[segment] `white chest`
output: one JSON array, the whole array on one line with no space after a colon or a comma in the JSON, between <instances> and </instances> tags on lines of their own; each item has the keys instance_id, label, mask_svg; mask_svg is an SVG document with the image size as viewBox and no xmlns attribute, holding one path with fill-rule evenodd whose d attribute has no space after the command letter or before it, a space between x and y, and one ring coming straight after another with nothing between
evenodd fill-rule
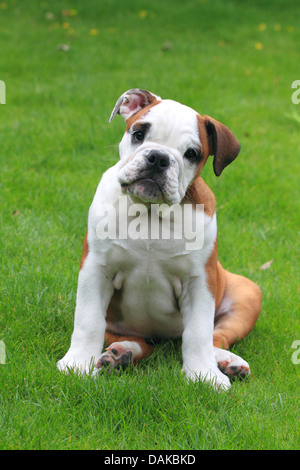
<instances>
[{"instance_id":1,"label":"white chest","mask_svg":"<svg viewBox=\"0 0 300 470\"><path fill-rule=\"evenodd\" d=\"M106 268L108 275L112 277L114 289L121 294L118 298L119 321L115 323L114 329L121 332L123 330L140 334L147 337L157 336L161 337L178 336L182 335L182 320L180 310L181 299L188 287L190 281L196 277L201 278L204 284L206 280L205 264L211 251L211 244L202 247L202 250L192 253L185 250L184 240L160 240L156 241L136 240L117 240L112 243L106 254Z\"/></svg>"},{"instance_id":2,"label":"white chest","mask_svg":"<svg viewBox=\"0 0 300 470\"><path fill-rule=\"evenodd\" d=\"M114 329L121 332L130 331L146 336L179 336L182 332L182 321L180 309L181 302L183 297L189 289L189 284L197 278L202 285L206 283L206 272L205 267L214 246L216 238L216 216L210 217L203 213L203 223L195 235L201 241L201 246L197 250L183 229L182 237L174 236L174 230L166 239L159 230L159 236L150 232L151 224L149 223L143 237L132 237L129 228L133 221L132 217L126 218L125 235L120 237L119 227L117 222L115 235L102 240L97 229L99 221L99 212L105 192L101 191L101 202L97 194L90 212L89 223L89 247L93 255L98 261L99 267L105 271L105 276L112 281L113 286L118 295L114 296L111 307L119 312L114 317ZM116 216L119 217L120 207L116 201ZM121 215L126 214L122 207Z\"/></svg>"}]
</instances>

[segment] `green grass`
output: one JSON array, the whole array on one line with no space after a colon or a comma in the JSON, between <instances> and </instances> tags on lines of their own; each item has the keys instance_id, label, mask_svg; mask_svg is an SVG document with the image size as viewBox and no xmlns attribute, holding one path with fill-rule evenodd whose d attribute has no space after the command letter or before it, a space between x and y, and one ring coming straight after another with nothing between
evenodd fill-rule
<instances>
[{"instance_id":1,"label":"green grass","mask_svg":"<svg viewBox=\"0 0 300 470\"><path fill-rule=\"evenodd\" d=\"M6 449L299 449L299 365L292 363L292 342L300 338L299 323L299 106L291 103L291 83L299 78L299 49L300 33L297 2L289 0L259 1L137 1L34 1L7 0L0 3L0 79L6 82L6 105L0 105L0 225L1 247L0 296L0 338L6 345L6 364L0 365L0 448ZM117 146L125 127L120 117L108 126L109 113L120 94L133 86L148 89L164 97L173 98L217 119L230 127L241 142L242 150L237 160L217 179L213 174L211 160L204 169L204 177L215 193L218 201L219 253L222 264L229 270L248 276L260 285L263 293L262 313L253 332L232 349L251 363L252 375L245 382L235 382L228 393L218 394L202 383L187 385L180 372L181 364L180 342L169 341L158 347L154 355L139 365L119 374L91 379L58 373L55 363L67 350L72 329L79 261L89 206L102 173L118 159ZM270 269L261 270L259 266L273 259ZM62 16L62 10L76 10L74 16ZM57 50L60 44L70 45L69 51Z\"/></svg>"}]
</instances>

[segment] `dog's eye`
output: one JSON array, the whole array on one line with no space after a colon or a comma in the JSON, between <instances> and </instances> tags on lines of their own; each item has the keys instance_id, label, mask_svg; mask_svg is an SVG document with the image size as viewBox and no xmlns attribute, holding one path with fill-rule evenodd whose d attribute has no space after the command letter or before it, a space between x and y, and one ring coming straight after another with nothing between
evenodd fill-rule
<instances>
[{"instance_id":1,"label":"dog's eye","mask_svg":"<svg viewBox=\"0 0 300 470\"><path fill-rule=\"evenodd\" d=\"M190 148L185 152L184 157L185 158L192 163L199 163L201 159L201 153L195 149L191 148Z\"/></svg>"},{"instance_id":2,"label":"dog's eye","mask_svg":"<svg viewBox=\"0 0 300 470\"><path fill-rule=\"evenodd\" d=\"M142 131L141 130L133 132L132 137L132 141L135 143L139 143L143 142L145 137L145 133Z\"/></svg>"}]
</instances>

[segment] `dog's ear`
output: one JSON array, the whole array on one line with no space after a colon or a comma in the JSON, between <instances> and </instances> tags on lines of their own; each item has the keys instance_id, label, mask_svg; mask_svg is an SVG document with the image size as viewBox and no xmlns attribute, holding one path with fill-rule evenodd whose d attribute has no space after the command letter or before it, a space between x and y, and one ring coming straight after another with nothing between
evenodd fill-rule
<instances>
[{"instance_id":1,"label":"dog's ear","mask_svg":"<svg viewBox=\"0 0 300 470\"><path fill-rule=\"evenodd\" d=\"M206 129L207 136L208 140L209 150L209 155L214 155L213 165L214 171L217 176L220 176L224 168L229 164L236 158L240 151L240 144L233 134L226 126L219 122L209 116L204 115L203 118Z\"/></svg>"},{"instance_id":2,"label":"dog's ear","mask_svg":"<svg viewBox=\"0 0 300 470\"><path fill-rule=\"evenodd\" d=\"M112 112L110 117L109 122L111 122L117 113L119 114L126 120L134 114L156 101L160 101L161 99L160 97L148 91L140 89L132 89L127 91L118 99Z\"/></svg>"}]
</instances>

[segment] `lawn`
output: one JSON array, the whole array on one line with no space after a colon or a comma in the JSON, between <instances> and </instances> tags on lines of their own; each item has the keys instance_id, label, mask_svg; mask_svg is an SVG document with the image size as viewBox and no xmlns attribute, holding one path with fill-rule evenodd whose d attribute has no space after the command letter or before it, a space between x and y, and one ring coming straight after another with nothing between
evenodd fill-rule
<instances>
[{"instance_id":1,"label":"lawn","mask_svg":"<svg viewBox=\"0 0 300 470\"><path fill-rule=\"evenodd\" d=\"M0 296L0 341L5 342L6 358L0 366L0 449L106 449L110 450L299 449L299 355L292 345L299 339L299 199L300 105L292 103L292 82L300 79L299 62L300 27L298 19L299 5L295 0L254 1L220 0L154 0L150 2L134 0L44 1L0 0L0 79L6 84L6 104L0 104L0 223L1 245ZM245 275L260 285L263 295L262 313L252 333L232 349L250 363L252 374L246 381L234 382L229 392L218 394L204 383L187 384L181 374L180 341L168 341L157 348L153 356L124 372L96 378L60 374L55 364L67 350L72 332L78 271L89 206L102 173L118 159L118 143L125 127L120 116L108 125L109 116L117 98L126 90L135 87L147 89L165 98L175 99L226 124L241 142L241 154L217 179L210 159L202 174L218 198L219 258L228 270Z\"/></svg>"}]
</instances>

